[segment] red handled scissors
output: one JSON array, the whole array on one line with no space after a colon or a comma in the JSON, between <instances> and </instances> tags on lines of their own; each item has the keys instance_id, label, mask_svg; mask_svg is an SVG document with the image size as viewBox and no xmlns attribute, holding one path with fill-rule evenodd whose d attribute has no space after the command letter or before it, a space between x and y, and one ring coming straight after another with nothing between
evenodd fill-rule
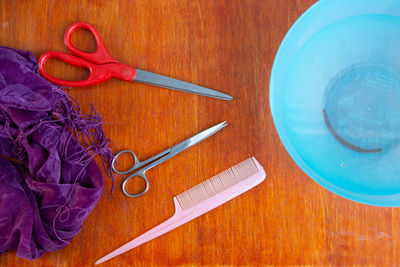
<instances>
[{"instance_id":1,"label":"red handled scissors","mask_svg":"<svg viewBox=\"0 0 400 267\"><path fill-rule=\"evenodd\" d=\"M210 89L175 79L145 71L137 69L131 66L123 64L114 59L107 51L99 33L93 26L87 23L74 23L65 31L64 42L66 46L75 56L65 53L54 51L47 51L39 58L39 70L42 76L48 80L56 84L74 87L88 86L100 83L108 80L114 77L122 80L131 81L136 81L170 89L211 97L226 100L232 100L233 98L226 94ZM86 80L76 81L71 81L58 79L48 74L45 69L45 62L52 57L71 65L87 68L90 72L89 76ZM78 29L87 29L93 34L97 44L97 48L95 52L91 53L81 51L71 44L71 34Z\"/></svg>"}]
</instances>

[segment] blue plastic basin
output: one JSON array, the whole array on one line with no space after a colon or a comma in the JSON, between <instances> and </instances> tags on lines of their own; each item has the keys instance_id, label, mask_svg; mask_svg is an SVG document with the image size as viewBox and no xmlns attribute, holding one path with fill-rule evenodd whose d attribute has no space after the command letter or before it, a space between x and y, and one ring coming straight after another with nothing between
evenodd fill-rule
<instances>
[{"instance_id":1,"label":"blue plastic basin","mask_svg":"<svg viewBox=\"0 0 400 267\"><path fill-rule=\"evenodd\" d=\"M275 125L282 141L291 156L304 172L321 185L335 193L349 199L363 203L382 206L400 206L400 34L400 1L386 0L324 0L318 2L299 18L290 30L283 41L276 56L271 75L270 90L270 105Z\"/></svg>"}]
</instances>

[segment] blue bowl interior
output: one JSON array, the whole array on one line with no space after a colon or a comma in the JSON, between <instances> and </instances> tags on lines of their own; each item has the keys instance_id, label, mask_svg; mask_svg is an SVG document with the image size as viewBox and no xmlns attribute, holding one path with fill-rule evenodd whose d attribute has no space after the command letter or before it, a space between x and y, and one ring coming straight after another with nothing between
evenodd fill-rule
<instances>
[{"instance_id":1,"label":"blue bowl interior","mask_svg":"<svg viewBox=\"0 0 400 267\"><path fill-rule=\"evenodd\" d=\"M400 167L397 162L400 152L400 62L400 18L391 14L369 14L360 14L356 12L352 17L350 12L347 16L335 20L329 16L327 24L318 27L314 26L315 33L300 26L311 22L306 15L294 25L282 44L273 67L270 92L271 109L278 132L285 146L295 161L306 173L323 186L340 195L359 202L384 206L400 206ZM333 1L323 1L311 9L326 13L326 8L321 4ZM400 6L398 2L384 1L387 7ZM293 36L302 36L305 31L309 36L294 42ZM367 6L369 1L361 1ZM354 0L345 3L359 2Z\"/></svg>"}]
</instances>

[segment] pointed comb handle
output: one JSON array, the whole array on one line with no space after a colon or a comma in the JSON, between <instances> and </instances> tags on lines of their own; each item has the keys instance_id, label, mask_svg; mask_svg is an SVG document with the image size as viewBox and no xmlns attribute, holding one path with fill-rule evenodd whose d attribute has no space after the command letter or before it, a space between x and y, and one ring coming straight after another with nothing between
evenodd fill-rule
<instances>
[{"instance_id":1,"label":"pointed comb handle","mask_svg":"<svg viewBox=\"0 0 400 267\"><path fill-rule=\"evenodd\" d=\"M95 263L96 265L106 261L117 256L126 252L147 242L160 236L170 231L191 220L190 213L185 214L180 207L176 198L174 198L175 210L175 214L171 217L162 223L148 231L115 250L100 259Z\"/></svg>"}]
</instances>

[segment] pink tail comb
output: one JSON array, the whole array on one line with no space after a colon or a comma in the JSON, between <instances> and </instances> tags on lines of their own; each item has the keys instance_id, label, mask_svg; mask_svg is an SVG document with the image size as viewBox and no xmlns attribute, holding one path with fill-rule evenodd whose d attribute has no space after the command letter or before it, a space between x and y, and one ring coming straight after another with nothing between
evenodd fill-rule
<instances>
[{"instance_id":1,"label":"pink tail comb","mask_svg":"<svg viewBox=\"0 0 400 267\"><path fill-rule=\"evenodd\" d=\"M254 157L252 157L197 185L180 194L174 198L175 210L175 214L164 222L98 260L95 264L99 264L119 255L138 246L164 234L205 213L217 207L243 193L262 182L266 176L265 172L262 167Z\"/></svg>"}]
</instances>

